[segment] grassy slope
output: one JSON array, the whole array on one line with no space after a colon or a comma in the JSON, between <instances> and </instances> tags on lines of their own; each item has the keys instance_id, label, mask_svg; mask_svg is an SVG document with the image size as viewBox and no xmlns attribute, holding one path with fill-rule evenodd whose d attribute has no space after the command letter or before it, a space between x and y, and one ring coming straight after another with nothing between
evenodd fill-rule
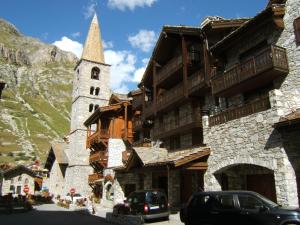
<instances>
[{"instance_id":1,"label":"grassy slope","mask_svg":"<svg viewBox=\"0 0 300 225\"><path fill-rule=\"evenodd\" d=\"M42 160L46 158L46 153L49 149L51 140L59 139L69 132L69 114L71 103L71 91L72 87L71 82L74 67L74 63L63 64L55 61L55 63L44 65L38 65L38 68L31 67L26 69L22 76L22 82L17 85L11 85L4 90L0 102L0 114L5 114L12 120L16 127L0 117L0 162L15 162L21 160L32 160L35 156L39 156ZM0 21L0 42L7 47L15 49L23 49L29 54L37 50L40 43L35 43L37 40L24 37L9 27L5 27L4 21ZM35 152L28 154L24 150L24 141L29 141ZM42 71L41 73L34 76L33 81L28 79L29 73L36 70ZM0 74L0 79L8 80L12 79L10 74ZM0 67L7 66L5 61L0 56ZM18 69L15 65L11 65L12 68ZM20 98L24 100L20 102Z\"/></svg>"}]
</instances>

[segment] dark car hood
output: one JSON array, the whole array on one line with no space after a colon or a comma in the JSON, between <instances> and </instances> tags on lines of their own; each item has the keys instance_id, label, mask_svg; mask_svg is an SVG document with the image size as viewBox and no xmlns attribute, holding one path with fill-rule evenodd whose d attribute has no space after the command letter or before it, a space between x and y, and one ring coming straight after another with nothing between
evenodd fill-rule
<instances>
[{"instance_id":1,"label":"dark car hood","mask_svg":"<svg viewBox=\"0 0 300 225\"><path fill-rule=\"evenodd\" d=\"M296 214L300 214L300 209L296 207L292 207L280 206L281 207L276 207L275 206L274 211L276 211L276 213L281 213L286 214L284 213L290 214L294 212Z\"/></svg>"}]
</instances>

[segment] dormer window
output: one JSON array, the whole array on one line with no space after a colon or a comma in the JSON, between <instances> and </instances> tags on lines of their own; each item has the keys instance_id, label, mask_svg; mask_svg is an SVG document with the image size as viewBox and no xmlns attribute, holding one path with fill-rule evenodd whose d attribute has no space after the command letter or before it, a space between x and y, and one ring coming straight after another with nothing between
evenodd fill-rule
<instances>
[{"instance_id":1,"label":"dormer window","mask_svg":"<svg viewBox=\"0 0 300 225\"><path fill-rule=\"evenodd\" d=\"M91 79L94 79L99 80L100 69L97 67L93 67L91 71Z\"/></svg>"}]
</instances>

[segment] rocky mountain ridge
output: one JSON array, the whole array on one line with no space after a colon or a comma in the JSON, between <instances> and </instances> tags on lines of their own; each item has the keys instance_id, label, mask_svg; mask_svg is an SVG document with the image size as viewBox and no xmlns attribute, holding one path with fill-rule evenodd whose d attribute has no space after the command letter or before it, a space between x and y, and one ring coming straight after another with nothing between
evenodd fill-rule
<instances>
[{"instance_id":1,"label":"rocky mountain ridge","mask_svg":"<svg viewBox=\"0 0 300 225\"><path fill-rule=\"evenodd\" d=\"M1 18L0 20L0 79L7 83L2 95L0 102L0 162L11 162L22 163L38 159L42 160L46 157L46 153L49 149L51 141L59 140L69 132L71 98L73 71L75 65L78 60L74 54L60 50L55 46L44 43L37 39L23 35L15 26Z\"/></svg>"}]
</instances>

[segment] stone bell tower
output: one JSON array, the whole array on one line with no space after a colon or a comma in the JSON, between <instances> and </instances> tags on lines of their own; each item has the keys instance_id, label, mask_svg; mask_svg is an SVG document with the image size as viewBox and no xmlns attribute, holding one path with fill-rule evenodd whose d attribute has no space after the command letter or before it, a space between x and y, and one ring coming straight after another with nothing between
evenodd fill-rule
<instances>
[{"instance_id":1,"label":"stone bell tower","mask_svg":"<svg viewBox=\"0 0 300 225\"><path fill-rule=\"evenodd\" d=\"M81 58L74 70L71 117L71 126L69 138L70 143L70 147L67 151L67 155L69 160L69 164L66 173L65 180L66 178L65 192L68 193L71 188L75 188L77 193L81 193L83 195L89 195L91 190L88 184L88 175L92 173L92 169L89 164L89 150L86 149L86 141L87 133L86 128L83 123L99 106L107 105L111 94L111 91L109 87L110 75L110 66L105 63L101 35L97 15L95 14L91 23L90 27Z\"/></svg>"}]
</instances>

